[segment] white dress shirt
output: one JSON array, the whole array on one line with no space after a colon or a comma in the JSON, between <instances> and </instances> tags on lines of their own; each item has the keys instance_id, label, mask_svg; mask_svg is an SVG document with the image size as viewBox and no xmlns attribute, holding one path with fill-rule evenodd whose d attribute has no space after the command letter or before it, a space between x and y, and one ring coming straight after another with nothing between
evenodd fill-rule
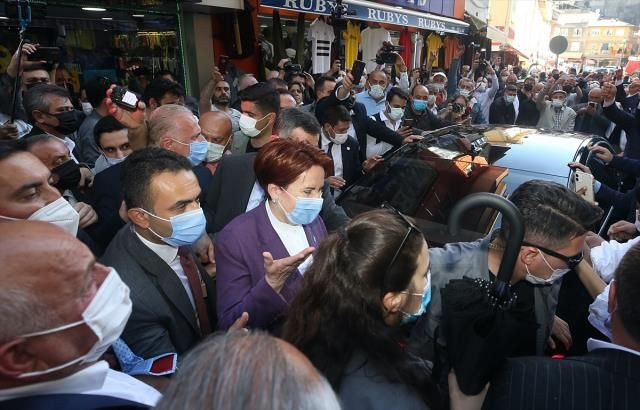
<instances>
[{"instance_id":1,"label":"white dress shirt","mask_svg":"<svg viewBox=\"0 0 640 410\"><path fill-rule=\"evenodd\" d=\"M267 200L265 204L267 214L270 222L286 249L290 256L294 255L298 253L309 246L309 243L302 225L293 225L281 222L273 213ZM303 275L308 267L311 265L313 259L310 255L305 261L298 266L299 272Z\"/></svg>"},{"instance_id":2,"label":"white dress shirt","mask_svg":"<svg viewBox=\"0 0 640 410\"><path fill-rule=\"evenodd\" d=\"M330 154L329 151L329 146L332 141L326 136L323 129L321 136L321 146L322 150L328 154L332 158L334 166L334 176L343 177L343 166L341 144L333 143Z\"/></svg>"},{"instance_id":3,"label":"white dress shirt","mask_svg":"<svg viewBox=\"0 0 640 410\"><path fill-rule=\"evenodd\" d=\"M178 249L167 244L160 244L154 243L146 239L134 230L137 236L142 242L145 245L169 266L176 274L186 292L195 312L196 309L195 302L188 279L180 262L180 259L178 255Z\"/></svg>"},{"instance_id":4,"label":"white dress shirt","mask_svg":"<svg viewBox=\"0 0 640 410\"><path fill-rule=\"evenodd\" d=\"M248 212L256 208L265 198L265 192L257 180L254 183L247 205L245 212Z\"/></svg>"},{"instance_id":5,"label":"white dress shirt","mask_svg":"<svg viewBox=\"0 0 640 410\"><path fill-rule=\"evenodd\" d=\"M640 356L640 352L635 350L630 349L623 346L612 343L590 338L587 342L587 347L589 352L598 349L612 349L624 351L635 355Z\"/></svg>"},{"instance_id":6,"label":"white dress shirt","mask_svg":"<svg viewBox=\"0 0 640 410\"><path fill-rule=\"evenodd\" d=\"M154 388L126 374L109 369L107 361L100 361L69 376L60 379L26 385L24 386L0 390L0 402L11 399L36 395L59 394L82 394L108 396L127 400L153 407L161 399L161 394Z\"/></svg>"},{"instance_id":7,"label":"white dress shirt","mask_svg":"<svg viewBox=\"0 0 640 410\"><path fill-rule=\"evenodd\" d=\"M393 146L383 141L376 142L376 138L375 138L367 134L367 139L366 158L368 159L376 155L382 155L391 149ZM387 128L391 129L392 131L396 131L400 128L402 120L395 121L395 125L387 115L386 111L381 111L380 116ZM377 121L373 115L371 118L376 121Z\"/></svg>"},{"instance_id":8,"label":"white dress shirt","mask_svg":"<svg viewBox=\"0 0 640 410\"><path fill-rule=\"evenodd\" d=\"M633 246L640 242L640 236L639 236L626 242L618 242L614 240L602 242L600 245L591 249L591 258L594 271L601 277L604 282L608 283L613 279L615 271L623 257Z\"/></svg>"}]
</instances>

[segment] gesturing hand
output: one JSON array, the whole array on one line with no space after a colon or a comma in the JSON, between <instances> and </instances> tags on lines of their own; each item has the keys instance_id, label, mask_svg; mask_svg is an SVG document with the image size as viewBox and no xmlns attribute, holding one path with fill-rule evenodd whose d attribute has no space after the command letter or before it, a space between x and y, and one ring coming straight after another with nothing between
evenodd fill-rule
<instances>
[{"instance_id":1,"label":"gesturing hand","mask_svg":"<svg viewBox=\"0 0 640 410\"><path fill-rule=\"evenodd\" d=\"M112 93L116 86L112 85L106 92L107 97L105 101L108 112L119 122L126 127L130 129L135 129L143 125L145 117L145 111L146 105L142 102L138 102L137 110L132 112L118 107L111 99Z\"/></svg>"},{"instance_id":2,"label":"gesturing hand","mask_svg":"<svg viewBox=\"0 0 640 410\"><path fill-rule=\"evenodd\" d=\"M294 255L280 259L274 261L272 254L269 252L263 252L264 266L266 272L265 279L270 286L278 293L279 293L290 274L314 252L315 248L313 247L307 247L300 252Z\"/></svg>"}]
</instances>

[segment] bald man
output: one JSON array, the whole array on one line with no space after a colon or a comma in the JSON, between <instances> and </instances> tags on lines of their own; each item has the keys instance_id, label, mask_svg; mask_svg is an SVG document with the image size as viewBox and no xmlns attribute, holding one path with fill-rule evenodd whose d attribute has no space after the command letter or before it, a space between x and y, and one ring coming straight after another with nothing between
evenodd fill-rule
<instances>
[{"instance_id":1,"label":"bald man","mask_svg":"<svg viewBox=\"0 0 640 410\"><path fill-rule=\"evenodd\" d=\"M0 323L0 408L43 409L67 408L71 402L74 408L86 408L154 406L160 397L159 392L138 380L122 373L111 370L107 362L99 360L102 355L119 336L127 322L132 308L128 287L123 283L116 271L97 262L89 249L71 235L60 228L48 223L33 221L0 221L0 240L0 282L0 313L3 319Z\"/></svg>"},{"instance_id":2,"label":"bald man","mask_svg":"<svg viewBox=\"0 0 640 410\"><path fill-rule=\"evenodd\" d=\"M366 109L367 116L371 116L385 109L385 103L386 91L388 84L387 76L383 71L377 70L370 73L365 84L365 90L355 95L355 101L364 105Z\"/></svg>"},{"instance_id":3,"label":"bald man","mask_svg":"<svg viewBox=\"0 0 640 410\"><path fill-rule=\"evenodd\" d=\"M232 122L230 118L226 113L219 111L211 111L203 114L200 118L199 123L202 134L209 144L206 158L203 164L214 174L220 160L225 153L229 154L230 150L232 135Z\"/></svg>"},{"instance_id":4,"label":"bald man","mask_svg":"<svg viewBox=\"0 0 640 410\"><path fill-rule=\"evenodd\" d=\"M603 102L602 91L600 88L594 88L589 91L588 98L588 102L583 104L578 104L573 107L577 115L575 121L574 130L607 138L612 130L610 131L611 121L603 115L602 102Z\"/></svg>"}]
</instances>

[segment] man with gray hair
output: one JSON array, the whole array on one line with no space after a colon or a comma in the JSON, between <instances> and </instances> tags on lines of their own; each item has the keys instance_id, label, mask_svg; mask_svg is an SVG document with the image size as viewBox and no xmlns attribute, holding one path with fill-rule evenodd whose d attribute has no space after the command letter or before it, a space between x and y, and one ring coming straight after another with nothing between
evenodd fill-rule
<instances>
[{"instance_id":1,"label":"man with gray hair","mask_svg":"<svg viewBox=\"0 0 640 410\"><path fill-rule=\"evenodd\" d=\"M183 106L174 104L168 104L158 107L151 115L147 125L149 145L166 149L188 158L198 179L202 192L201 199L204 199L211 180L211 173L202 163L206 156L208 149L208 143L202 135L198 120L189 109ZM99 222L92 229L90 234L101 245L106 247L116 233L125 223L118 214L123 202L120 179L122 163L113 166L96 175L93 186L94 207L99 217Z\"/></svg>"},{"instance_id":2,"label":"man with gray hair","mask_svg":"<svg viewBox=\"0 0 640 410\"><path fill-rule=\"evenodd\" d=\"M177 375L167 390L157 409L162 410L188 407L196 409L237 409L286 410L337 410L341 408L338 399L327 381L303 354L290 344L282 340L260 332L245 333L236 331L214 337L195 347L182 363Z\"/></svg>"},{"instance_id":3,"label":"man with gray hair","mask_svg":"<svg viewBox=\"0 0 640 410\"><path fill-rule=\"evenodd\" d=\"M74 109L70 97L69 92L64 88L55 85L45 84L41 84L28 89L24 94L23 101L23 105L29 120L34 126L28 136L34 135L47 134L54 136L62 140L72 154L74 160L78 161L74 153L76 134L80 124L85 117L83 113Z\"/></svg>"},{"instance_id":4,"label":"man with gray hair","mask_svg":"<svg viewBox=\"0 0 640 410\"><path fill-rule=\"evenodd\" d=\"M132 377L110 369L108 363L100 359L109 346L119 337L131 313L132 306L128 288L115 270L98 263L90 250L70 234L53 224L36 221L0 221L0 264L4 267L0 271L0 313L3 319L0 325L0 407L9 409L106 408L136 408L154 406L160 398L159 391Z\"/></svg>"}]
</instances>

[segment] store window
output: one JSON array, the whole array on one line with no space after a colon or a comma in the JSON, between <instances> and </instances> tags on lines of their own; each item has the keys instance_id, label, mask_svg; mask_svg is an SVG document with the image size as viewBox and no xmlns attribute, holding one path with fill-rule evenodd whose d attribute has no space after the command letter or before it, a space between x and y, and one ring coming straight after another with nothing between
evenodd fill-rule
<instances>
[{"instance_id":1,"label":"store window","mask_svg":"<svg viewBox=\"0 0 640 410\"><path fill-rule=\"evenodd\" d=\"M124 84L130 81L136 68L141 69L136 73L146 73L148 81L161 71L169 71L179 80L182 76L182 57L178 30L179 26L175 3L156 1L153 6L143 7L149 3L142 0L125 2L114 1L110 3L114 8L102 5L102 11L88 11L79 6L69 7L68 3L49 1L46 10L46 18L36 18L28 26L26 38L43 46L61 46L61 61L71 74L75 91L80 92L81 85L95 77L105 76ZM19 41L15 19L10 20L0 20L0 28L3 34L0 38L0 51L12 54L17 48ZM0 73L6 72L8 61L0 60Z\"/></svg>"},{"instance_id":2,"label":"store window","mask_svg":"<svg viewBox=\"0 0 640 410\"><path fill-rule=\"evenodd\" d=\"M575 28L573 31L573 35L576 36L582 36L582 29L580 28Z\"/></svg>"}]
</instances>

